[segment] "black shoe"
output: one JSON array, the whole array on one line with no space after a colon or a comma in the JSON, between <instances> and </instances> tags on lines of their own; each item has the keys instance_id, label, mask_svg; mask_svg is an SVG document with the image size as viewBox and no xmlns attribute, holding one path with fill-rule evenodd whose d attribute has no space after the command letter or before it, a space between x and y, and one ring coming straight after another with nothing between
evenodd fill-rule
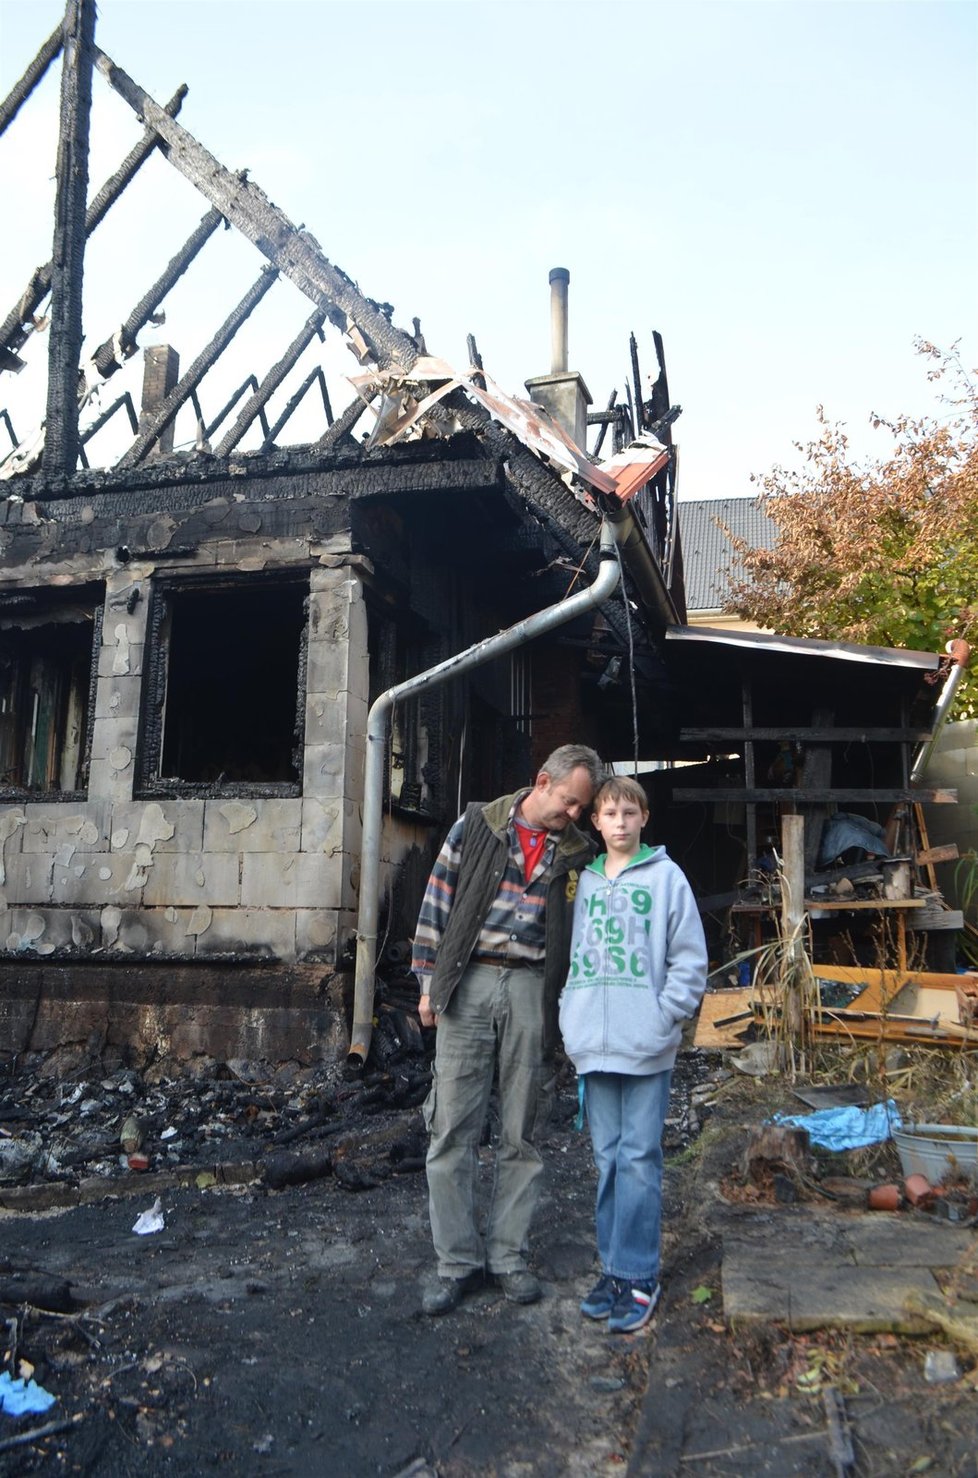
<instances>
[{"instance_id":1,"label":"black shoe","mask_svg":"<svg viewBox=\"0 0 978 1478\"><path fill-rule=\"evenodd\" d=\"M422 1310L426 1315L437 1316L450 1312L456 1308L464 1296L481 1288L484 1282L484 1274L482 1269L475 1269L459 1278L436 1277L429 1281L423 1291L422 1302Z\"/></svg>"},{"instance_id":2,"label":"black shoe","mask_svg":"<svg viewBox=\"0 0 978 1478\"><path fill-rule=\"evenodd\" d=\"M495 1280L508 1300L520 1304L531 1304L541 1299L543 1290L540 1283L534 1274L524 1268L495 1275Z\"/></svg>"}]
</instances>

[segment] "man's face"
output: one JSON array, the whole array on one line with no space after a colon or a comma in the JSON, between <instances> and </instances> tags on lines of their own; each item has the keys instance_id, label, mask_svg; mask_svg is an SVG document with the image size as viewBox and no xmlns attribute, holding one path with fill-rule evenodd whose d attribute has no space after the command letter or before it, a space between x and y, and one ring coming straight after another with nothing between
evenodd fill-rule
<instances>
[{"instance_id":1,"label":"man's face","mask_svg":"<svg viewBox=\"0 0 978 1478\"><path fill-rule=\"evenodd\" d=\"M546 772L541 772L531 792L525 797L521 807L523 819L532 826L555 832L565 829L569 822L577 821L590 804L594 793L590 775L585 767L578 767L561 780L553 781Z\"/></svg>"}]
</instances>

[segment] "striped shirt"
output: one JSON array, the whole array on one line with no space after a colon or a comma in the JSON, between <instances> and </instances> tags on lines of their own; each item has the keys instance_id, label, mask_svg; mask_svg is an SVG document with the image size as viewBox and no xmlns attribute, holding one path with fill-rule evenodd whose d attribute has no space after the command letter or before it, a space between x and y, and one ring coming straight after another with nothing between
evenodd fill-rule
<instances>
[{"instance_id":1,"label":"striped shirt","mask_svg":"<svg viewBox=\"0 0 978 1478\"><path fill-rule=\"evenodd\" d=\"M542 966L545 953L545 911L548 877L556 846L556 837L549 835L542 856L531 873L529 881L525 881L524 858L513 817L522 794L514 805L507 824L509 849L506 867L499 889L484 921L473 952L481 961L510 966ZM422 994L427 994L436 955L455 896L464 830L464 818L459 818L450 830L433 867L422 903L415 935L411 968L421 982Z\"/></svg>"}]
</instances>

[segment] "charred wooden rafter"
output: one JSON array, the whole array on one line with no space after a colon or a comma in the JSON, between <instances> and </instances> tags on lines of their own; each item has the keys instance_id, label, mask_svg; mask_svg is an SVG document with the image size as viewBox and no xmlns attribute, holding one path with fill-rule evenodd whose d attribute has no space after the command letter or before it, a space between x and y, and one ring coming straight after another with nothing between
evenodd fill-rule
<instances>
[{"instance_id":1,"label":"charred wooden rafter","mask_svg":"<svg viewBox=\"0 0 978 1478\"><path fill-rule=\"evenodd\" d=\"M280 415L267 433L261 448L263 454L273 447L278 436L301 402L312 385L318 382L322 396L327 428L333 428L334 418L325 376L321 367L317 365L307 375L291 397Z\"/></svg>"},{"instance_id":2,"label":"charred wooden rafter","mask_svg":"<svg viewBox=\"0 0 978 1478\"><path fill-rule=\"evenodd\" d=\"M216 449L216 456L226 456L238 443L258 416L262 413L269 399L315 337L323 338L322 330L326 315L320 311L311 315L285 354L271 369L240 412L233 426ZM268 427L264 424L263 429L268 436Z\"/></svg>"},{"instance_id":3,"label":"charred wooden rafter","mask_svg":"<svg viewBox=\"0 0 978 1478\"><path fill-rule=\"evenodd\" d=\"M213 209L205 214L198 226L176 254L172 257L165 270L135 306L124 322L112 337L103 342L95 352L93 362L100 376L104 379L112 375L137 349L137 335L156 312L166 295L184 274L222 220L220 213Z\"/></svg>"},{"instance_id":4,"label":"charred wooden rafter","mask_svg":"<svg viewBox=\"0 0 978 1478\"><path fill-rule=\"evenodd\" d=\"M62 27L60 25L47 39L21 78L0 106L0 137L12 122L20 108L43 78L51 64L61 52L63 41Z\"/></svg>"},{"instance_id":5,"label":"charred wooden rafter","mask_svg":"<svg viewBox=\"0 0 978 1478\"><path fill-rule=\"evenodd\" d=\"M77 379L83 335L82 298L94 40L96 11L95 0L71 0L64 21L64 58L61 87L61 124L57 159L51 319L49 347L44 469L47 475L69 477L77 466L79 442L79 415Z\"/></svg>"},{"instance_id":6,"label":"charred wooden rafter","mask_svg":"<svg viewBox=\"0 0 978 1478\"><path fill-rule=\"evenodd\" d=\"M243 172L234 173L225 167L103 52L96 49L96 65L116 92L128 103L148 127L153 128L166 143L168 160L256 247L345 333L352 325L360 332L378 366L396 364L409 369L418 357L413 339L393 326L381 308L365 297L347 275L328 261L311 234L297 228Z\"/></svg>"},{"instance_id":7,"label":"charred wooden rafter","mask_svg":"<svg viewBox=\"0 0 978 1478\"><path fill-rule=\"evenodd\" d=\"M275 267L270 266L263 269L261 276L227 318L219 331L194 362L150 420L141 434L118 464L120 468L132 467L141 462L211 367L280 275Z\"/></svg>"},{"instance_id":8,"label":"charred wooden rafter","mask_svg":"<svg viewBox=\"0 0 978 1478\"><path fill-rule=\"evenodd\" d=\"M0 370L19 370L23 365L16 355L33 330L33 318L38 308L51 290L53 263L49 261L36 269L18 301L10 311L0 328ZM151 154L160 146L159 136L155 131L147 129L142 139L128 154L120 167L104 184L89 206L85 220L85 237L90 236ZM166 105L165 111L171 116L176 116L187 93L186 85L182 85Z\"/></svg>"}]
</instances>

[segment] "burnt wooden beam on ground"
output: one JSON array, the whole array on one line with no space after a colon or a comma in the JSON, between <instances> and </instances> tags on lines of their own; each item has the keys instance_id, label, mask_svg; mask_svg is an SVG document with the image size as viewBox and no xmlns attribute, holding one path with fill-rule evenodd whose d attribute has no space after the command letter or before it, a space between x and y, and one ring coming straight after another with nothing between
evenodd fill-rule
<instances>
[{"instance_id":1,"label":"burnt wooden beam on ground","mask_svg":"<svg viewBox=\"0 0 978 1478\"><path fill-rule=\"evenodd\" d=\"M9 312L0 329L0 368L15 369L21 367L15 353L26 341L33 329L33 315L51 289L53 264L50 260L36 269L17 303ZM90 236L151 154L160 146L159 136L153 130L146 130L142 140L133 148L120 167L104 184L89 206L85 221L85 238ZM187 93L186 85L182 85L166 105L168 115L176 116Z\"/></svg>"},{"instance_id":2,"label":"burnt wooden beam on ground","mask_svg":"<svg viewBox=\"0 0 978 1478\"><path fill-rule=\"evenodd\" d=\"M94 40L96 11L95 0L72 0L65 17L59 144L57 157L51 315L45 436L43 463L46 474L70 477L77 466L79 443L78 371L83 338L82 303Z\"/></svg>"},{"instance_id":3,"label":"burnt wooden beam on ground","mask_svg":"<svg viewBox=\"0 0 978 1478\"><path fill-rule=\"evenodd\" d=\"M120 469L134 466L141 462L191 394L280 275L276 268L270 266L263 269L261 276L225 321L220 330L193 363L141 434L117 465Z\"/></svg>"}]
</instances>

